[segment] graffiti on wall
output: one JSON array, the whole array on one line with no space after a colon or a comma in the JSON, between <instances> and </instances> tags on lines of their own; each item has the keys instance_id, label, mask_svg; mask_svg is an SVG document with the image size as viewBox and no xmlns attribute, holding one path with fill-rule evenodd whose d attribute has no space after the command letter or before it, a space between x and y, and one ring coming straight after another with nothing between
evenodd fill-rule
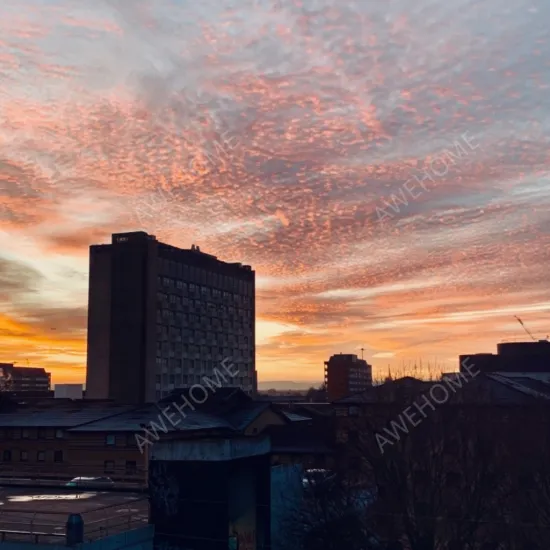
<instances>
[{"instance_id":1,"label":"graffiti on wall","mask_svg":"<svg viewBox=\"0 0 550 550\"><path fill-rule=\"evenodd\" d=\"M177 479L169 473L166 462L155 461L151 463L149 484L149 488L151 501L151 505L159 511L169 517L177 516L179 509L179 485Z\"/></svg>"},{"instance_id":2,"label":"graffiti on wall","mask_svg":"<svg viewBox=\"0 0 550 550\"><path fill-rule=\"evenodd\" d=\"M238 550L256 550L256 534L255 530L246 531L237 533L238 543Z\"/></svg>"}]
</instances>

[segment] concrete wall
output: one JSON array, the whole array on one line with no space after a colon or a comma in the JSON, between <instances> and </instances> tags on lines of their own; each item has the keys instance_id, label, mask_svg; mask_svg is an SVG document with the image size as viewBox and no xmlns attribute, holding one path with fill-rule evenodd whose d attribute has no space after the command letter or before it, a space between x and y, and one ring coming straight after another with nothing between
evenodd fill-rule
<instances>
[{"instance_id":1,"label":"concrete wall","mask_svg":"<svg viewBox=\"0 0 550 550\"><path fill-rule=\"evenodd\" d=\"M265 550L270 548L270 467L269 438L258 439L244 438L243 439L196 442L178 441L160 443L154 447L149 476L150 500L150 522L156 526L155 550L227 550L230 537L239 541L239 550Z\"/></svg>"},{"instance_id":2,"label":"concrete wall","mask_svg":"<svg viewBox=\"0 0 550 550\"><path fill-rule=\"evenodd\" d=\"M303 491L302 481L303 477L303 468L298 465L281 465L271 467L271 550L296 550L300 548L301 541L298 535L300 524L300 511L302 507Z\"/></svg>"},{"instance_id":3,"label":"concrete wall","mask_svg":"<svg viewBox=\"0 0 550 550\"><path fill-rule=\"evenodd\" d=\"M219 461L234 460L247 457L263 455L270 453L270 441L268 437L262 437L261 439L243 438L237 439L213 440L167 441L153 446L152 457L152 461Z\"/></svg>"},{"instance_id":4,"label":"concrete wall","mask_svg":"<svg viewBox=\"0 0 550 550\"><path fill-rule=\"evenodd\" d=\"M93 542L79 544L73 547L68 547L64 545L38 544L27 542L5 542L1 543L2 550L66 550L70 548L78 550L153 550L154 528L151 524L145 527L110 536Z\"/></svg>"}]
</instances>

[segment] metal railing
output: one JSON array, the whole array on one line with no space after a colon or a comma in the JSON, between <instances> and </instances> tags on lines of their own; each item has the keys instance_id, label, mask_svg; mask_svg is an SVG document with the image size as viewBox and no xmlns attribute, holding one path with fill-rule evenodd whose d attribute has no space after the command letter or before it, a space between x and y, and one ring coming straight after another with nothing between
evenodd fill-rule
<instances>
[{"instance_id":1,"label":"metal railing","mask_svg":"<svg viewBox=\"0 0 550 550\"><path fill-rule=\"evenodd\" d=\"M0 507L0 541L15 541L51 544L60 544L61 539L65 539L67 522L70 513L64 512L38 511L13 508L7 509ZM141 498L89 510L81 513L84 524L84 531L83 542L89 542L146 526L149 520L149 502L147 498Z\"/></svg>"},{"instance_id":2,"label":"metal railing","mask_svg":"<svg viewBox=\"0 0 550 550\"><path fill-rule=\"evenodd\" d=\"M0 464L0 477L8 476L45 477L50 476L54 478L64 479L68 479L80 476L93 476L95 477L106 476L126 481L139 481L145 478L147 472L146 468L142 467L131 468L123 466L116 466L105 468L103 464L82 464L56 463L20 463L22 462L8 463L4 462Z\"/></svg>"},{"instance_id":3,"label":"metal railing","mask_svg":"<svg viewBox=\"0 0 550 550\"><path fill-rule=\"evenodd\" d=\"M2 542L7 541L14 541L58 544L62 538L66 537L65 526L68 515L67 513L62 513L43 511L32 511L21 509L6 509L0 508L0 539Z\"/></svg>"},{"instance_id":4,"label":"metal railing","mask_svg":"<svg viewBox=\"0 0 550 550\"><path fill-rule=\"evenodd\" d=\"M141 489L146 487L147 473L145 469L141 468L130 472L122 466L107 470L101 467L90 465L65 465L63 470L52 465L47 465L40 467L22 464L0 464L0 486L22 486L61 487L76 477L110 478L114 482L113 488Z\"/></svg>"}]
</instances>

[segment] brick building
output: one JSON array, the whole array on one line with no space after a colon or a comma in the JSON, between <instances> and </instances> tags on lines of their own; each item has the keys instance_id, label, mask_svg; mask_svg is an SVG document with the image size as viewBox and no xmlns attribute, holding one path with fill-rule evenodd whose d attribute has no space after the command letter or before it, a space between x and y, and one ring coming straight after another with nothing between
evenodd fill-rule
<instances>
[{"instance_id":1,"label":"brick building","mask_svg":"<svg viewBox=\"0 0 550 550\"><path fill-rule=\"evenodd\" d=\"M85 406L81 402L76 403L53 400L26 407L19 407L13 412L0 414L0 477L25 477L69 479L81 476L98 477L106 474L106 466L115 466L108 469L113 478L128 480L142 479L145 466L143 458L139 452L130 428L123 434L117 434L94 432L86 436L72 430L91 424L102 419L111 418L129 411L132 407L115 405L110 403L90 403ZM131 464L131 470L140 470L142 478L126 471Z\"/></svg>"},{"instance_id":2,"label":"brick building","mask_svg":"<svg viewBox=\"0 0 550 550\"><path fill-rule=\"evenodd\" d=\"M331 357L325 364L325 381L328 401L332 401L347 396L364 391L372 385L372 366L365 361L352 354L338 354Z\"/></svg>"},{"instance_id":3,"label":"brick building","mask_svg":"<svg viewBox=\"0 0 550 550\"><path fill-rule=\"evenodd\" d=\"M109 477L116 482L145 484L149 452L155 442L166 437L197 441L208 437L232 433L247 437L254 437L273 427L289 427L293 433L286 436L278 431L272 454L284 462L300 462L304 455L318 455L322 451L312 446L302 437L300 449L281 444L296 433L293 425L310 419L286 413L277 406L265 401L255 401L241 390L233 388L220 388L202 404L195 404L195 410L185 409L185 417L179 416L175 408L168 412L169 407L189 397L189 389L174 393L157 404L134 405L118 405L112 402L74 401L53 399L0 414L0 477L26 477L67 480L77 477ZM150 441L140 448L139 438ZM177 426L171 425L169 417L177 421Z\"/></svg>"}]
</instances>

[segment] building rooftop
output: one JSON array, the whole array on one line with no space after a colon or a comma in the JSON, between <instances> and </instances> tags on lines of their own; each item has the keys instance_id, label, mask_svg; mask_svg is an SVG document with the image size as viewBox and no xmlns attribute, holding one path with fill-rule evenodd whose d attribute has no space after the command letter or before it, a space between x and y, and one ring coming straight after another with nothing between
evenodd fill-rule
<instances>
[{"instance_id":1,"label":"building rooftop","mask_svg":"<svg viewBox=\"0 0 550 550\"><path fill-rule=\"evenodd\" d=\"M40 427L69 428L95 421L126 412L132 409L132 406L126 406L109 403L102 403L98 406L83 404L83 401L72 402L67 403L63 403L58 406L52 406L48 405L41 407L36 406L27 408L18 408L16 412L9 413L0 413L0 427L6 428L13 427Z\"/></svg>"},{"instance_id":2,"label":"building rooftop","mask_svg":"<svg viewBox=\"0 0 550 550\"><path fill-rule=\"evenodd\" d=\"M227 268L233 270L235 273L246 272L254 273L250 265L244 265L239 262L226 262L218 258L214 255L202 251L199 246L193 244L190 249L185 249L157 241L156 236L147 233L142 231L129 232L112 234L110 244L95 245L91 245L91 249L107 249L111 246L116 244L154 241L158 243L159 250L170 251L190 257L189 254L198 261L206 266L214 264L212 263L224 264Z\"/></svg>"},{"instance_id":3,"label":"building rooftop","mask_svg":"<svg viewBox=\"0 0 550 550\"><path fill-rule=\"evenodd\" d=\"M65 429L70 432L138 432L144 429L156 429L157 433L186 432L205 430L218 430L236 432L242 432L260 415L270 408L290 423L290 419L280 410L269 402L254 400L238 388L220 388L210 395L204 403L199 404L189 398L189 390L180 390L158 403L138 406L134 405L118 405L112 402L75 401L58 399L25 407L19 407L13 412L0 413L0 428L20 427L49 427ZM195 410L185 406L182 395L194 405Z\"/></svg>"},{"instance_id":4,"label":"building rooftop","mask_svg":"<svg viewBox=\"0 0 550 550\"><path fill-rule=\"evenodd\" d=\"M148 524L148 500L143 494L87 491L76 491L60 487L59 491L53 490L13 488L0 488L0 533L5 533L7 540L29 540L24 533L39 533L38 537L33 536L34 541L49 543L64 544L65 531L68 515L72 513L81 514L84 521L85 540L92 540Z\"/></svg>"},{"instance_id":5,"label":"building rooftop","mask_svg":"<svg viewBox=\"0 0 550 550\"><path fill-rule=\"evenodd\" d=\"M541 399L550 399L550 373L507 373L497 372L486 374L487 378L495 381L528 396Z\"/></svg>"}]
</instances>

